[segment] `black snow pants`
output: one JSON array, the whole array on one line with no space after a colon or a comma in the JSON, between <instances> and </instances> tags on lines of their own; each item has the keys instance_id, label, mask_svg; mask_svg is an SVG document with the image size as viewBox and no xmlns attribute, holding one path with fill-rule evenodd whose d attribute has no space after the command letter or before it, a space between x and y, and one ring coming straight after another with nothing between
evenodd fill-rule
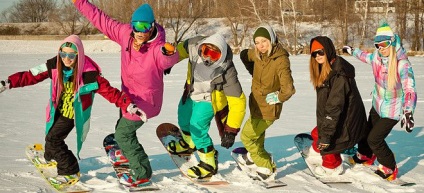
<instances>
[{"instance_id":1,"label":"black snow pants","mask_svg":"<svg viewBox=\"0 0 424 193\"><path fill-rule=\"evenodd\" d=\"M369 157L375 154L379 163L384 166L393 170L395 169L396 163L395 158L393 153L387 144L385 139L389 134L398 121L393 119L385 118L381 118L378 114L374 108L371 108L368 119L368 123L369 133L367 137L362 140L358 143L358 152Z\"/></svg>"},{"instance_id":2,"label":"black snow pants","mask_svg":"<svg viewBox=\"0 0 424 193\"><path fill-rule=\"evenodd\" d=\"M57 170L59 175L69 175L78 173L80 171L79 168L78 161L73 152L69 150L67 145L65 144L65 140L68 135L74 127L74 120L64 117L59 114L48 134L46 135L45 140L45 156L44 154L46 160L53 160L57 161Z\"/></svg>"}]
</instances>

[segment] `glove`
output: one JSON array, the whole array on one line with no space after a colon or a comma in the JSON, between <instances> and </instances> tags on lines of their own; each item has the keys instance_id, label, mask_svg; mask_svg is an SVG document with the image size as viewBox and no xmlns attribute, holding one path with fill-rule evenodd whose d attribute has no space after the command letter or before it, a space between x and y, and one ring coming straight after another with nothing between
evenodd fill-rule
<instances>
[{"instance_id":1,"label":"glove","mask_svg":"<svg viewBox=\"0 0 424 193\"><path fill-rule=\"evenodd\" d=\"M164 75L170 74L172 68L172 67L165 70L164 71Z\"/></svg>"},{"instance_id":2,"label":"glove","mask_svg":"<svg viewBox=\"0 0 424 193\"><path fill-rule=\"evenodd\" d=\"M319 143L317 148L320 150L320 151L328 148L330 144Z\"/></svg>"},{"instance_id":3,"label":"glove","mask_svg":"<svg viewBox=\"0 0 424 193\"><path fill-rule=\"evenodd\" d=\"M346 54L352 55L352 50L354 49L350 46L343 46L342 51L344 53L348 53Z\"/></svg>"},{"instance_id":4,"label":"glove","mask_svg":"<svg viewBox=\"0 0 424 193\"><path fill-rule=\"evenodd\" d=\"M405 112L403 116L402 115L401 123L401 127L406 130L406 132L410 133L411 132L412 132L414 125L414 121L413 116L411 112Z\"/></svg>"},{"instance_id":5,"label":"glove","mask_svg":"<svg viewBox=\"0 0 424 193\"><path fill-rule=\"evenodd\" d=\"M221 146L226 148L227 149L228 149L233 146L235 140L235 136L237 135L236 133L226 132L224 132L224 134L222 138L221 139Z\"/></svg>"},{"instance_id":6,"label":"glove","mask_svg":"<svg viewBox=\"0 0 424 193\"><path fill-rule=\"evenodd\" d=\"M0 93L1 93L7 89L11 88L10 87L10 81L8 80L1 80L0 83Z\"/></svg>"},{"instance_id":7,"label":"glove","mask_svg":"<svg viewBox=\"0 0 424 193\"><path fill-rule=\"evenodd\" d=\"M170 56L174 54L176 52L175 48L176 47L171 44L167 42L166 42L162 48L161 49L163 55Z\"/></svg>"},{"instance_id":8,"label":"glove","mask_svg":"<svg viewBox=\"0 0 424 193\"><path fill-rule=\"evenodd\" d=\"M131 103L127 108L127 112L131 114L132 115L136 114L137 115L138 115L143 122L147 122L147 118L146 113L135 105L136 104Z\"/></svg>"},{"instance_id":9,"label":"glove","mask_svg":"<svg viewBox=\"0 0 424 193\"><path fill-rule=\"evenodd\" d=\"M277 91L267 94L266 98L266 102L270 105L275 105L273 104L281 103L278 98L279 91Z\"/></svg>"},{"instance_id":10,"label":"glove","mask_svg":"<svg viewBox=\"0 0 424 193\"><path fill-rule=\"evenodd\" d=\"M77 0L72 0L73 3L77 2L75 1Z\"/></svg>"}]
</instances>

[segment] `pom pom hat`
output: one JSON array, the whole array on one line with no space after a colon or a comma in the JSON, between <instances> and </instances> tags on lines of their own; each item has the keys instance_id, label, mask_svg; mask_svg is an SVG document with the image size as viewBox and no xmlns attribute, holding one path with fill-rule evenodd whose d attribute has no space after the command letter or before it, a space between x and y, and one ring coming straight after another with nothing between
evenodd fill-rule
<instances>
[{"instance_id":1,"label":"pom pom hat","mask_svg":"<svg viewBox=\"0 0 424 193\"><path fill-rule=\"evenodd\" d=\"M394 34L392 30L388 24L387 22L383 22L377 30L375 38L374 37L374 42L377 43L384 41L391 40L394 36Z\"/></svg>"},{"instance_id":2,"label":"pom pom hat","mask_svg":"<svg viewBox=\"0 0 424 193\"><path fill-rule=\"evenodd\" d=\"M140 7L136 9L132 15L132 22L139 21L151 23L153 23L155 20L154 14L152 9L150 5L146 3L140 6Z\"/></svg>"}]
</instances>

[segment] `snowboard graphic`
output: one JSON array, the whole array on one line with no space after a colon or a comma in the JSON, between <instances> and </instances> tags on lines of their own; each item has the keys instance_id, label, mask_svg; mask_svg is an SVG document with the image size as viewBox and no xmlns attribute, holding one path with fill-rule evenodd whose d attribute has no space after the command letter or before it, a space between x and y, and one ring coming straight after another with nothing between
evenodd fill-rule
<instances>
[{"instance_id":1,"label":"snowboard graphic","mask_svg":"<svg viewBox=\"0 0 424 193\"><path fill-rule=\"evenodd\" d=\"M75 193L80 192L90 192L91 190L87 187L85 187L82 183L78 181L74 181L69 184L56 184L49 180L49 178L52 178L57 176L57 163L55 162L46 163L45 159L44 158L44 152L43 145L41 144L33 144L35 145L30 145L26 147L25 152L28 158L31 162L36 168L40 174L52 188L59 192Z\"/></svg>"},{"instance_id":2,"label":"snowboard graphic","mask_svg":"<svg viewBox=\"0 0 424 193\"><path fill-rule=\"evenodd\" d=\"M253 179L257 180L259 180L255 178L256 174L256 170L257 166L253 164L249 165L248 165L245 163L240 162L241 157L246 155L249 152L243 147L240 147L233 149L231 153L231 157L234 159L238 166L238 168L246 174ZM267 187L267 189L285 186L287 186L287 184L279 180L272 180L274 181L264 182L263 182L266 189Z\"/></svg>"},{"instance_id":3,"label":"snowboard graphic","mask_svg":"<svg viewBox=\"0 0 424 193\"><path fill-rule=\"evenodd\" d=\"M229 183L225 180L218 174L215 175L210 178L199 179L193 178L187 175L187 172L190 167L198 165L198 161L194 153L189 155L175 155L168 152L172 160L176 165L179 169L181 171L182 175L191 180L192 182L203 185L225 185ZM182 138L180 129L176 126L170 123L161 123L157 128L156 132L157 136L163 145L165 149L172 140L178 141Z\"/></svg>"},{"instance_id":4,"label":"snowboard graphic","mask_svg":"<svg viewBox=\"0 0 424 193\"><path fill-rule=\"evenodd\" d=\"M121 178L123 174L126 174L130 176L130 171L128 161L126 158L117 160L113 157L116 155L115 152L120 152L120 148L115 140L114 135L113 133L106 136L103 141L103 146L105 150L107 156L115 172L116 176L118 180ZM136 187L131 187L125 184L121 184L127 191L132 192L150 191L159 190L159 188L152 182L149 184L144 186ZM117 161L112 161L115 160Z\"/></svg>"}]
</instances>

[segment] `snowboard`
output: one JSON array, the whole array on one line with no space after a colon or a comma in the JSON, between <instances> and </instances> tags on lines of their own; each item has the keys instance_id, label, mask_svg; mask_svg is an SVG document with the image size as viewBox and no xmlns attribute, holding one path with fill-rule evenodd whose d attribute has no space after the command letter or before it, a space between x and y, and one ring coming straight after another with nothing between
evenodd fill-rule
<instances>
[{"instance_id":1,"label":"snowboard","mask_svg":"<svg viewBox=\"0 0 424 193\"><path fill-rule=\"evenodd\" d=\"M103 146L105 150L107 156L114 170L116 176L118 180L122 177L123 174L126 174L130 176L130 170L128 162L129 161L125 159L114 162L111 156L115 156L109 153L112 151L120 150L120 148L115 140L114 135L114 133L113 133L106 136L103 141ZM132 192L152 191L159 190L158 186L152 182L151 183L144 186L136 187L132 187L121 183L122 187L124 187L127 191Z\"/></svg>"},{"instance_id":2,"label":"snowboard","mask_svg":"<svg viewBox=\"0 0 424 193\"><path fill-rule=\"evenodd\" d=\"M303 154L303 149L306 148L310 147L312 144L313 140L311 135L305 133L297 134L294 138L294 143L301 155L306 164L310 174L311 175L320 181L325 184L348 184L352 183L351 181L347 179L343 179L343 177L339 175L338 176L330 177L320 177L316 175L314 171L317 166L321 165L321 156L319 160L317 160L311 161L312 158L308 160L307 155Z\"/></svg>"},{"instance_id":3,"label":"snowboard","mask_svg":"<svg viewBox=\"0 0 424 193\"><path fill-rule=\"evenodd\" d=\"M225 185L230 184L218 174L208 178L199 179L188 176L187 172L190 167L198 165L198 161L194 153L189 155L176 155L169 153L166 149L169 143L173 140L178 142L182 138L180 129L173 124L169 123L162 123L157 127L156 132L158 138L161 142L165 149L168 153L174 163L181 172L183 176L187 178L191 181L198 184L205 185Z\"/></svg>"},{"instance_id":4,"label":"snowboard","mask_svg":"<svg viewBox=\"0 0 424 193\"><path fill-rule=\"evenodd\" d=\"M60 185L53 183L48 179L54 177L58 176L57 171L57 163L55 162L46 163L45 159L44 158L44 149L42 144L34 144L26 147L25 152L28 158L35 167L42 177L52 188L58 192L74 193L91 192L91 189L82 185L82 183L78 181L76 183L70 184L60 184Z\"/></svg>"},{"instance_id":5,"label":"snowboard","mask_svg":"<svg viewBox=\"0 0 424 193\"><path fill-rule=\"evenodd\" d=\"M239 156L246 156L248 152L244 147L240 147L233 149L231 153L231 156L235 161L236 162L239 169L240 170L244 173L250 177L255 180L260 180L254 176L256 176L256 165L250 166L246 165L246 164L239 161ZM279 180L274 180L266 182L264 181L263 180L264 187L268 189L273 188L287 186L287 184Z\"/></svg>"}]
</instances>

